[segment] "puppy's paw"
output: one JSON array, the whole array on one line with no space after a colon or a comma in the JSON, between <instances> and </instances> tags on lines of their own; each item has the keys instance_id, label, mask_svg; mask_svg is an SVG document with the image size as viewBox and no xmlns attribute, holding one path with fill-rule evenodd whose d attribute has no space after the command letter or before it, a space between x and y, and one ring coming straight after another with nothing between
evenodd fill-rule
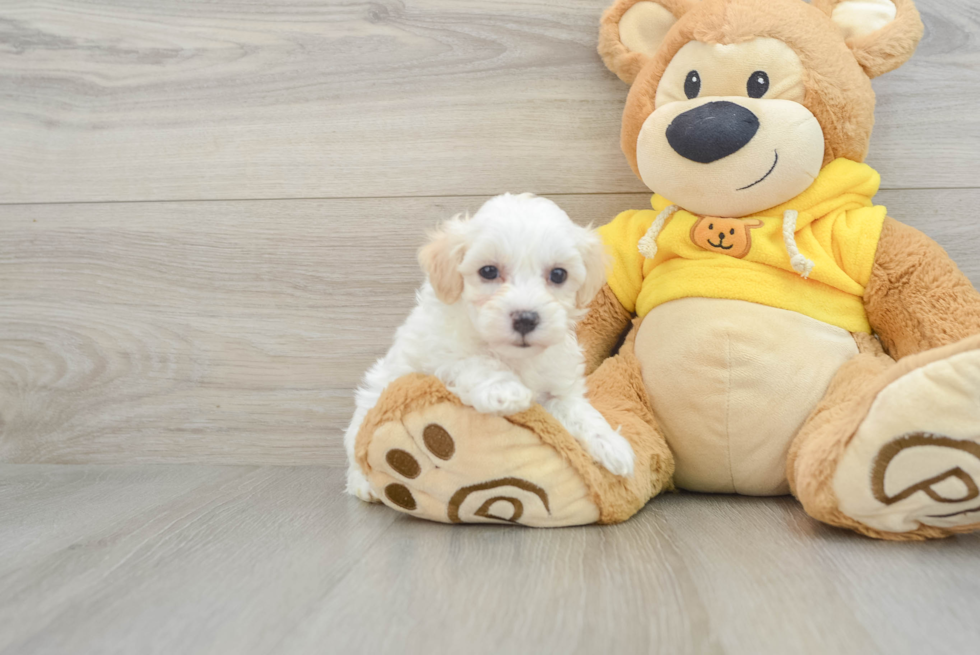
<instances>
[{"instance_id":1,"label":"puppy's paw","mask_svg":"<svg viewBox=\"0 0 980 655\"><path fill-rule=\"evenodd\" d=\"M371 490L369 482L362 472L357 468L353 466L348 470L346 492L349 494L363 501L370 503L377 503L381 501L378 498Z\"/></svg>"},{"instance_id":2,"label":"puppy's paw","mask_svg":"<svg viewBox=\"0 0 980 655\"><path fill-rule=\"evenodd\" d=\"M608 428L598 433L594 433L585 440L586 448L595 461L615 475L627 477L634 474L635 454L629 442L620 434Z\"/></svg>"},{"instance_id":3,"label":"puppy's paw","mask_svg":"<svg viewBox=\"0 0 980 655\"><path fill-rule=\"evenodd\" d=\"M471 397L473 407L479 412L500 415L512 415L529 409L534 401L534 393L517 379L512 381L499 381L484 385L474 391Z\"/></svg>"}]
</instances>

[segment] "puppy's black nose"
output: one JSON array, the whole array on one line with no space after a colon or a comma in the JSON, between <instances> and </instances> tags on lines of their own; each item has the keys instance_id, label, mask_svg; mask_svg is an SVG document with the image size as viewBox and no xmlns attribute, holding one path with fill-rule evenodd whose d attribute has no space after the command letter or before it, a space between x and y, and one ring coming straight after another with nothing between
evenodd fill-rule
<instances>
[{"instance_id":1,"label":"puppy's black nose","mask_svg":"<svg viewBox=\"0 0 980 655\"><path fill-rule=\"evenodd\" d=\"M673 149L683 157L696 162L705 164L714 162L735 153L749 143L758 131L760 124L757 116L751 111L737 104L727 101L717 101L704 104L681 114L674 119L666 130L666 138Z\"/></svg>"},{"instance_id":2,"label":"puppy's black nose","mask_svg":"<svg viewBox=\"0 0 980 655\"><path fill-rule=\"evenodd\" d=\"M513 329L523 336L535 330L539 323L539 314L536 312L526 311L512 312L513 324Z\"/></svg>"}]
</instances>

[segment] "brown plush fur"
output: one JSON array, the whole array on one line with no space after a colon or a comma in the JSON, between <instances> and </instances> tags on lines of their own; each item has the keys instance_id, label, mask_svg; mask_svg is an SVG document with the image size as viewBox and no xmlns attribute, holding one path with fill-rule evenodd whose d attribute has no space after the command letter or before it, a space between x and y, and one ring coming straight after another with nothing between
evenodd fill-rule
<instances>
[{"instance_id":1,"label":"brown plush fur","mask_svg":"<svg viewBox=\"0 0 980 655\"><path fill-rule=\"evenodd\" d=\"M811 516L832 525L848 528L875 538L899 541L913 541L943 537L976 530L980 523L951 529L923 526L913 531L902 533L885 532L873 529L843 514L838 508L838 502L833 492L832 479L838 463L879 392L903 375L928 364L964 352L980 348L980 336L975 336L945 347L909 356L895 364L868 335L858 335L860 354L842 367L831 384L826 395L808 419L793 443L787 460L787 474L792 492Z\"/></svg>"},{"instance_id":2,"label":"brown plush fur","mask_svg":"<svg viewBox=\"0 0 980 655\"><path fill-rule=\"evenodd\" d=\"M980 294L939 245L917 230L889 218L884 223L871 279L865 291L865 305L871 325L882 341L887 352L897 359L929 349L955 343L971 335L980 334Z\"/></svg>"},{"instance_id":3,"label":"brown plush fur","mask_svg":"<svg viewBox=\"0 0 980 655\"><path fill-rule=\"evenodd\" d=\"M901 535L872 530L841 514L830 481L841 456L880 390L911 369L976 346L980 332L980 296L938 245L916 231L889 219L885 223L865 301L869 319L882 343L867 335L855 335L862 353L841 369L824 398L792 444L788 466L789 484L808 512L818 519L883 539L920 539L967 531L976 526L953 530L926 527ZM900 66L911 56L924 30L912 0L895 0L896 18L884 28L868 35L846 39L831 18L839 0L814 0L809 6L797 0L710 0L684 5L661 3L679 18L655 54L629 53L619 41L618 21L634 0L620 0L604 15L599 50L608 67L625 81L633 83L622 120L621 146L638 177L636 146L640 128L654 110L657 87L667 66L682 46L692 40L729 45L765 36L784 41L798 54L805 70L803 103L819 121L825 137L824 165L840 157L862 162L866 154L874 121L875 98L869 79ZM600 328L615 325L615 312L605 308L603 317L583 326L588 343L605 343L610 337Z\"/></svg>"},{"instance_id":4,"label":"brown plush fur","mask_svg":"<svg viewBox=\"0 0 980 655\"><path fill-rule=\"evenodd\" d=\"M827 14L799 0L703 0L684 15L667 36L656 55L648 61L637 75L629 95L622 122L621 145L634 172L638 175L636 151L637 137L644 122L653 111L657 87L667 65L681 47L691 40L722 44L740 43L757 37L771 37L785 42L799 55L806 71L804 105L814 114L823 129L825 140L824 164L840 157L862 162L866 155L874 122L875 97L868 76ZM601 42L601 50L613 50L613 45Z\"/></svg>"},{"instance_id":5,"label":"brown plush fur","mask_svg":"<svg viewBox=\"0 0 980 655\"><path fill-rule=\"evenodd\" d=\"M604 12L600 23L599 53L609 69L615 72L620 79L628 84L632 83L640 71L650 58L642 53L630 52L620 41L618 24L623 15L638 2L646 0L618 0ZM697 4L698 0L658 0L658 4L669 10L678 20L690 9Z\"/></svg>"},{"instance_id":6,"label":"brown plush fur","mask_svg":"<svg viewBox=\"0 0 980 655\"><path fill-rule=\"evenodd\" d=\"M586 367L586 374L589 375L598 368L603 361L610 357L629 326L632 316L620 303L608 285L604 285L589 306L589 312L578 326L577 337L585 355Z\"/></svg>"},{"instance_id":7,"label":"brown plush fur","mask_svg":"<svg viewBox=\"0 0 980 655\"><path fill-rule=\"evenodd\" d=\"M892 0L897 10L895 19L877 33L862 37L848 39L847 44L856 59L869 77L873 78L895 69L911 57L922 37L924 26L912 0ZM831 15L835 6L845 0L811 0L812 5Z\"/></svg>"}]
</instances>

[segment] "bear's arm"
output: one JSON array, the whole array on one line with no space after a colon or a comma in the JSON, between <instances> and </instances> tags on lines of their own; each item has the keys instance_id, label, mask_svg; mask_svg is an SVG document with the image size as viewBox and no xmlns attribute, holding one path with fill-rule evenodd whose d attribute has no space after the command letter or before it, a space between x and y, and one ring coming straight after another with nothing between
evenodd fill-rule
<instances>
[{"instance_id":1,"label":"bear's arm","mask_svg":"<svg viewBox=\"0 0 980 655\"><path fill-rule=\"evenodd\" d=\"M926 350L954 343L972 335L980 334L980 294L943 249L934 241L919 231L888 217L884 222L870 279L864 294L864 304L871 327L876 332L889 355L897 359Z\"/></svg>"},{"instance_id":2,"label":"bear's arm","mask_svg":"<svg viewBox=\"0 0 980 655\"><path fill-rule=\"evenodd\" d=\"M602 288L590 304L588 314L578 325L577 336L585 354L586 374L590 374L606 359L612 354L632 320L632 314L624 308L607 283Z\"/></svg>"}]
</instances>

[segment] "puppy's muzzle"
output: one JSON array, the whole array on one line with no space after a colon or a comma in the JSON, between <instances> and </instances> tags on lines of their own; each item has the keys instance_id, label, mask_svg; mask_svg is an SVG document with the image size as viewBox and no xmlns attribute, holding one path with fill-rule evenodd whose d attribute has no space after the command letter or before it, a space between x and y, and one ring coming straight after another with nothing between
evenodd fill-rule
<instances>
[{"instance_id":1,"label":"puppy's muzzle","mask_svg":"<svg viewBox=\"0 0 980 655\"><path fill-rule=\"evenodd\" d=\"M524 311L518 311L511 314L513 321L512 325L514 330L521 335L525 336L536 329L540 321L538 312Z\"/></svg>"}]
</instances>

